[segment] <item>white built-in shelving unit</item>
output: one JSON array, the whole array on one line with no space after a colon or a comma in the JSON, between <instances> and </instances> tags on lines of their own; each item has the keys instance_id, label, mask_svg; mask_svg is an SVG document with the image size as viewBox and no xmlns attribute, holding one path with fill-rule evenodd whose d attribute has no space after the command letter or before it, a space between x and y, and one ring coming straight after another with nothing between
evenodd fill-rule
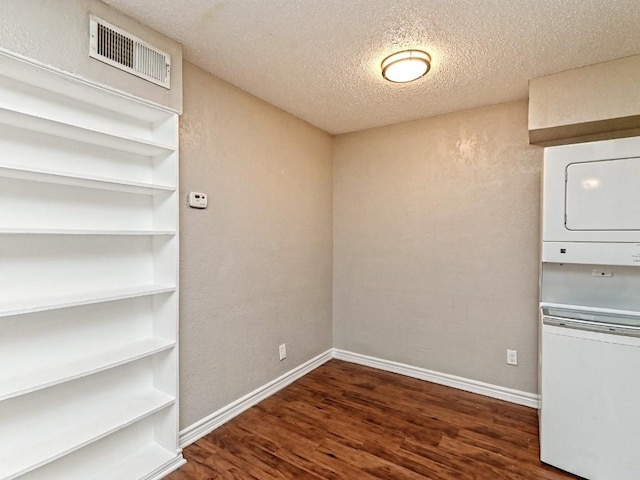
<instances>
[{"instance_id":1,"label":"white built-in shelving unit","mask_svg":"<svg viewBox=\"0 0 640 480\"><path fill-rule=\"evenodd\" d=\"M177 367L178 269L177 112L105 88L5 52L0 53L0 480L155 480L184 463L178 444Z\"/></svg>"}]
</instances>

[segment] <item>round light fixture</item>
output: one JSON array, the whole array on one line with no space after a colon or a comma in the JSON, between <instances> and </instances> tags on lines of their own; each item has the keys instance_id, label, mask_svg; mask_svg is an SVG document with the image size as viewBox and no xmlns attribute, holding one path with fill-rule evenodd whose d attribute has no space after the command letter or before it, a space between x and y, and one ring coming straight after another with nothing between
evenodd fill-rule
<instances>
[{"instance_id":1,"label":"round light fixture","mask_svg":"<svg viewBox=\"0 0 640 480\"><path fill-rule=\"evenodd\" d=\"M382 75L386 80L396 83L405 83L410 82L422 77L430 70L431 58L429 54L420 50L407 50L395 53L387 57L381 63Z\"/></svg>"}]
</instances>

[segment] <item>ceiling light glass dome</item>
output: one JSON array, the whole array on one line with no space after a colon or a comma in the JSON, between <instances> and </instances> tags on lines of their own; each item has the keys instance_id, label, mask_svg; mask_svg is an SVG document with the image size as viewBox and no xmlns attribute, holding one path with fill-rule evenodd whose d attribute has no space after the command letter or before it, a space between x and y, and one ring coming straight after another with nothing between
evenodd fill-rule
<instances>
[{"instance_id":1,"label":"ceiling light glass dome","mask_svg":"<svg viewBox=\"0 0 640 480\"><path fill-rule=\"evenodd\" d=\"M420 50L407 50L395 53L385 58L381 65L383 77L389 81L396 83L407 83L418 79L425 75L430 69L431 58L428 53Z\"/></svg>"}]
</instances>

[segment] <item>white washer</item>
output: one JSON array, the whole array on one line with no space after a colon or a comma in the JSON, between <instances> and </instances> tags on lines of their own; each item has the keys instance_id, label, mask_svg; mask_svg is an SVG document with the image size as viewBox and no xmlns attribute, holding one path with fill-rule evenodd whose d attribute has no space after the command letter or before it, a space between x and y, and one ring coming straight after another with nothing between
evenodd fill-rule
<instances>
[{"instance_id":1,"label":"white washer","mask_svg":"<svg viewBox=\"0 0 640 480\"><path fill-rule=\"evenodd\" d=\"M625 326L623 321L612 323L593 314L565 316L551 315L543 311L540 427L541 461L590 480L640 480L640 330L637 317L630 319L633 326Z\"/></svg>"}]
</instances>

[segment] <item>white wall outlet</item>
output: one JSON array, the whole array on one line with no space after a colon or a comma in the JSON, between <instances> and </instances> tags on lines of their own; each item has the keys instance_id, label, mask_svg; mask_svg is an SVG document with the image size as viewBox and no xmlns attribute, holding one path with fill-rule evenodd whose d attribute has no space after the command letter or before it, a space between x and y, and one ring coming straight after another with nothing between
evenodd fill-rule
<instances>
[{"instance_id":1,"label":"white wall outlet","mask_svg":"<svg viewBox=\"0 0 640 480\"><path fill-rule=\"evenodd\" d=\"M518 365L517 350L507 350L507 364L516 366Z\"/></svg>"},{"instance_id":2,"label":"white wall outlet","mask_svg":"<svg viewBox=\"0 0 640 480\"><path fill-rule=\"evenodd\" d=\"M285 359L287 355L286 350L286 344L282 344L280 345L279 346L279 357L280 361L284 360Z\"/></svg>"},{"instance_id":3,"label":"white wall outlet","mask_svg":"<svg viewBox=\"0 0 640 480\"><path fill-rule=\"evenodd\" d=\"M192 208L203 209L207 208L208 203L207 194L199 192L189 192L187 199L188 206Z\"/></svg>"}]
</instances>

